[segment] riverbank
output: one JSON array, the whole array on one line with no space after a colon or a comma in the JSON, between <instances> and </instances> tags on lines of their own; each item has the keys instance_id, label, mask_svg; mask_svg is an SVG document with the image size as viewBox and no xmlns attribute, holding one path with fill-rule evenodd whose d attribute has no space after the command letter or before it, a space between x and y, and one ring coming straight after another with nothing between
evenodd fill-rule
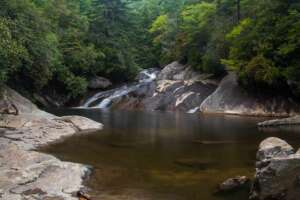
<instances>
[{"instance_id":1,"label":"riverbank","mask_svg":"<svg viewBox=\"0 0 300 200\"><path fill-rule=\"evenodd\" d=\"M7 200L30 199L59 200L61 199L74 200L79 198L75 196L79 190L83 188L83 180L89 171L88 166L67 162L62 162L53 156L34 151L39 147L58 141L64 137L71 136L75 134L81 134L96 130L102 129L102 125L86 118L77 116L59 117L50 114L40 110L28 100L24 98L14 91L6 87L3 99L6 101L7 108L12 108L17 111L12 114L1 114L0 121L0 199ZM3 113L9 113L8 109L4 109Z\"/></svg>"}]
</instances>

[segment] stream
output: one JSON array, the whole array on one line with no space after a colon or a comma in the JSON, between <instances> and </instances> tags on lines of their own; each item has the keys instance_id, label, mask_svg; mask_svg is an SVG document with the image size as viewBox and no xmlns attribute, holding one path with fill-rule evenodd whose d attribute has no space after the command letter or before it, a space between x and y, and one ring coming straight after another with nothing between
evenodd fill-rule
<instances>
[{"instance_id":1,"label":"stream","mask_svg":"<svg viewBox=\"0 0 300 200\"><path fill-rule=\"evenodd\" d=\"M50 111L57 115L80 115L88 117L104 124L104 130L89 134L71 137L40 150L52 154L63 160L91 165L94 169L86 184L91 189L90 193L95 200L229 200L246 200L248 196L248 190L223 196L213 195L217 184L228 178L243 175L253 177L254 171L255 156L259 143L264 139L271 136L276 136L284 139L296 148L300 141L299 129L269 129L259 130L256 126L256 122L265 120L261 118L241 117L235 116L207 115L159 112L115 111L95 109L59 109Z\"/></svg>"}]
</instances>

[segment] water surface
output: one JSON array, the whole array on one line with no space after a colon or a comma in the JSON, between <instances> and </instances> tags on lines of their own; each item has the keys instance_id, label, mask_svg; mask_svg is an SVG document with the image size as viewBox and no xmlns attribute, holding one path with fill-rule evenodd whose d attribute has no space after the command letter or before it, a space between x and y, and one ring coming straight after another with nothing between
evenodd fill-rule
<instances>
[{"instance_id":1,"label":"water surface","mask_svg":"<svg viewBox=\"0 0 300 200\"><path fill-rule=\"evenodd\" d=\"M211 200L246 200L248 191L244 191L226 196L219 196L213 195L217 184L228 178L240 175L253 176L256 150L259 142L268 137L275 136L285 139L296 147L300 142L300 134L297 134L298 129L277 129L257 130L256 123L264 119L234 116L208 115L194 115L179 113L167 113L155 112L151 113L141 112L135 112L87 110L60 110L51 110L58 115L64 115L75 114L89 117L104 124L104 130L91 134L72 137L41 150L53 154L63 160L87 164L94 167L93 173L87 183L93 197L98 200Z\"/></svg>"}]
</instances>

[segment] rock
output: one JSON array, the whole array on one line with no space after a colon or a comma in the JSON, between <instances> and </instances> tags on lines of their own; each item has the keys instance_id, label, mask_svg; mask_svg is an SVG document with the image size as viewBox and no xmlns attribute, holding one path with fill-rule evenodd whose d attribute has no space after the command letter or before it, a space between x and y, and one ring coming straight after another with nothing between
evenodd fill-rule
<instances>
[{"instance_id":1,"label":"rock","mask_svg":"<svg viewBox=\"0 0 300 200\"><path fill-rule=\"evenodd\" d=\"M158 76L157 80L168 80L183 81L190 80L197 81L210 80L211 74L202 74L194 70L193 70L191 66L183 65L176 61L170 64L165 66L162 71L158 74ZM210 82L213 83L212 78Z\"/></svg>"},{"instance_id":2,"label":"rock","mask_svg":"<svg viewBox=\"0 0 300 200\"><path fill-rule=\"evenodd\" d=\"M246 188L246 189L250 189L250 179L248 177L244 176L238 176L234 178L230 178L226 180L218 186L216 194L217 193L225 193L238 191L238 190Z\"/></svg>"},{"instance_id":3,"label":"rock","mask_svg":"<svg viewBox=\"0 0 300 200\"><path fill-rule=\"evenodd\" d=\"M54 116L50 114L39 109L38 108L37 106L27 99L22 96L12 89L6 86L4 86L3 91L3 95L2 99L6 101L11 105L12 105L13 109L14 110L12 114L27 114L40 116L45 117L52 117ZM6 114L10 114L12 113L8 113Z\"/></svg>"},{"instance_id":4,"label":"rock","mask_svg":"<svg viewBox=\"0 0 300 200\"><path fill-rule=\"evenodd\" d=\"M274 137L270 137L265 140L259 145L259 149L257 153L257 159L261 161L275 157L285 157L290 155L294 153L294 151L293 147L283 140Z\"/></svg>"},{"instance_id":5,"label":"rock","mask_svg":"<svg viewBox=\"0 0 300 200\"><path fill-rule=\"evenodd\" d=\"M0 138L0 199L7 200L40 199L51 200L51 199L79 200L72 195L78 191L83 187L83 180L89 170L89 167L79 164L63 162L53 156L33 151L37 148L60 139L63 137L70 136L85 130L98 130L102 128L101 124L85 118L77 116L72 116L61 118L55 116L47 113L40 110L28 100L9 88L6 88L6 96L9 101L14 103L20 112L18 115L4 114L0 115L0 125L1 129Z\"/></svg>"},{"instance_id":6,"label":"rock","mask_svg":"<svg viewBox=\"0 0 300 200\"><path fill-rule=\"evenodd\" d=\"M85 192L81 190L82 191L78 191L77 193L77 197L80 199L78 200L91 200L90 194L89 196L86 192Z\"/></svg>"},{"instance_id":7,"label":"rock","mask_svg":"<svg viewBox=\"0 0 300 200\"><path fill-rule=\"evenodd\" d=\"M263 94L257 95L247 93L244 89L240 87L237 81L237 77L235 73L230 72L221 82L215 92L212 94L201 104L200 108L201 112L206 113L212 113L233 114L242 115L265 116L288 116L296 114L294 113L299 113L300 109L299 104L290 98L277 96L276 97L268 95Z\"/></svg>"},{"instance_id":8,"label":"rock","mask_svg":"<svg viewBox=\"0 0 300 200\"><path fill-rule=\"evenodd\" d=\"M112 85L111 81L103 77L95 76L97 77L95 77L89 82L88 87L88 88L93 89L106 89L110 87L111 85L112 87Z\"/></svg>"},{"instance_id":9,"label":"rock","mask_svg":"<svg viewBox=\"0 0 300 200\"><path fill-rule=\"evenodd\" d=\"M176 61L164 67L163 69L158 76L158 80L175 80L174 77L175 76L180 73L182 73L182 71L187 67L183 65Z\"/></svg>"},{"instance_id":10,"label":"rock","mask_svg":"<svg viewBox=\"0 0 300 200\"><path fill-rule=\"evenodd\" d=\"M299 180L300 174L300 154L293 154L294 151L292 147L284 141L278 138L268 138L260 144L257 158L255 180L251 192L250 199L267 200L296 200L300 195L300 184Z\"/></svg>"},{"instance_id":11,"label":"rock","mask_svg":"<svg viewBox=\"0 0 300 200\"><path fill-rule=\"evenodd\" d=\"M142 101L145 110L151 110L174 111L178 111L187 112L192 109L198 108L203 101L215 90L216 86L212 84L206 83L199 81L182 81L166 80L162 80L157 82L156 90L151 97L144 98Z\"/></svg>"},{"instance_id":12,"label":"rock","mask_svg":"<svg viewBox=\"0 0 300 200\"><path fill-rule=\"evenodd\" d=\"M160 73L156 68L144 70L136 78L140 83L134 83L130 85L126 85L120 88L98 93L86 101L83 105L83 107L95 107L103 109L110 108L124 109L137 110L135 109L152 111L156 110L165 111L179 111L191 113L194 113L198 111L201 104L205 99L215 91L218 81L210 78L211 76L207 74L202 74L193 70L191 67L183 65L177 62L173 62L165 67Z\"/></svg>"},{"instance_id":13,"label":"rock","mask_svg":"<svg viewBox=\"0 0 300 200\"><path fill-rule=\"evenodd\" d=\"M103 128L103 125L99 123L84 117L78 116L65 116L58 119L72 124L80 131L84 131L99 130Z\"/></svg>"},{"instance_id":14,"label":"rock","mask_svg":"<svg viewBox=\"0 0 300 200\"><path fill-rule=\"evenodd\" d=\"M280 119L270 120L259 123L258 124L259 127L277 126L283 126L296 125L300 125L300 116L298 116L300 115L288 118Z\"/></svg>"},{"instance_id":15,"label":"rock","mask_svg":"<svg viewBox=\"0 0 300 200\"><path fill-rule=\"evenodd\" d=\"M16 115L18 114L18 110L15 105L11 103L6 99L2 99L1 101L0 99L0 114L11 114Z\"/></svg>"}]
</instances>

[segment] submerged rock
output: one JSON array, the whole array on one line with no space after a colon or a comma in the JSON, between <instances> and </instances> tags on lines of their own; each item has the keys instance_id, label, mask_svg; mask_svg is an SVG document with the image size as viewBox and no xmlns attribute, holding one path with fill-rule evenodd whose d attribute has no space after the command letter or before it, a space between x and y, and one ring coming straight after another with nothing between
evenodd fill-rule
<instances>
[{"instance_id":1,"label":"submerged rock","mask_svg":"<svg viewBox=\"0 0 300 200\"><path fill-rule=\"evenodd\" d=\"M249 189L250 191L250 179L248 177L244 176L238 176L234 178L230 178L226 180L218 186L216 193L218 194L220 193L224 193L233 192L237 191L241 189Z\"/></svg>"},{"instance_id":2,"label":"submerged rock","mask_svg":"<svg viewBox=\"0 0 300 200\"><path fill-rule=\"evenodd\" d=\"M269 120L264 122L258 123L259 128L260 127L277 126L283 126L296 125L300 125L300 116L298 116L300 115L288 118L281 119Z\"/></svg>"},{"instance_id":3,"label":"submerged rock","mask_svg":"<svg viewBox=\"0 0 300 200\"><path fill-rule=\"evenodd\" d=\"M181 166L195 168L203 170L209 169L216 166L217 164L216 162L208 161L204 161L200 159L194 159L186 158L182 158L184 159L179 159L174 161L174 163Z\"/></svg>"},{"instance_id":4,"label":"submerged rock","mask_svg":"<svg viewBox=\"0 0 300 200\"><path fill-rule=\"evenodd\" d=\"M251 199L266 200L295 200L299 198L300 194L300 184L299 180L300 174L300 154L294 154L294 150L289 144L282 140L278 138L268 138L261 143L257 155L256 171L254 183L251 193Z\"/></svg>"},{"instance_id":5,"label":"submerged rock","mask_svg":"<svg viewBox=\"0 0 300 200\"><path fill-rule=\"evenodd\" d=\"M201 104L200 108L201 112L206 113L217 113L234 114L243 115L266 116L289 116L299 112L300 108L298 104L290 98L277 96L277 97L262 94L256 95L247 93L247 91L240 87L237 81L237 77L235 73L231 72L222 80L218 87L216 91L211 95Z\"/></svg>"},{"instance_id":6,"label":"submerged rock","mask_svg":"<svg viewBox=\"0 0 300 200\"><path fill-rule=\"evenodd\" d=\"M211 141L199 140L195 140L192 142L196 144L209 145L219 145L232 144L239 143L236 141Z\"/></svg>"}]
</instances>

